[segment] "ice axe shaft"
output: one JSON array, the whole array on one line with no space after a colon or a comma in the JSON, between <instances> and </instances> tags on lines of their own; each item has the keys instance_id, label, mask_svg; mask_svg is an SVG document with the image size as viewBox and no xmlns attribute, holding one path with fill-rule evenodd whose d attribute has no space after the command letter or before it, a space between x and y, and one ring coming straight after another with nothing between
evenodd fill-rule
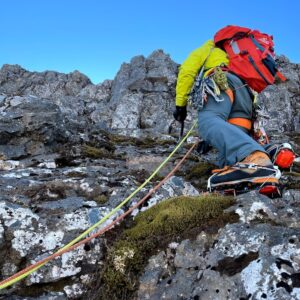
<instances>
[{"instance_id":1,"label":"ice axe shaft","mask_svg":"<svg viewBox=\"0 0 300 300\"><path fill-rule=\"evenodd\" d=\"M183 137L184 131L184 121L182 121L181 124L180 139Z\"/></svg>"},{"instance_id":2,"label":"ice axe shaft","mask_svg":"<svg viewBox=\"0 0 300 300\"><path fill-rule=\"evenodd\" d=\"M182 137L183 137L184 131L184 121L182 121L181 123L180 121L181 127L179 139L180 141ZM168 130L168 134L172 134L171 133L173 129L174 124L175 126L176 121L177 120L173 120L169 126Z\"/></svg>"}]
</instances>

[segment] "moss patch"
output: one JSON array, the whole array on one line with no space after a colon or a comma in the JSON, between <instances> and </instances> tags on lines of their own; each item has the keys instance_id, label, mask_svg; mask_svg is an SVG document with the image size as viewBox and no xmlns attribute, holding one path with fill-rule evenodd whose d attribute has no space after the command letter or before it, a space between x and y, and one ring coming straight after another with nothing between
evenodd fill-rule
<instances>
[{"instance_id":1,"label":"moss patch","mask_svg":"<svg viewBox=\"0 0 300 300\"><path fill-rule=\"evenodd\" d=\"M70 171L72 172L68 172L68 173L64 175L67 177L73 178L77 177L81 178L85 178L88 176L86 175L88 174L77 171Z\"/></svg>"},{"instance_id":2,"label":"moss patch","mask_svg":"<svg viewBox=\"0 0 300 300\"><path fill-rule=\"evenodd\" d=\"M81 149L82 150L82 154L87 157L98 159L105 158L113 158L113 154L106 149L104 148L98 148L87 145L83 145Z\"/></svg>"},{"instance_id":3,"label":"moss patch","mask_svg":"<svg viewBox=\"0 0 300 300\"><path fill-rule=\"evenodd\" d=\"M176 176L180 176L184 177L186 181L188 181L195 187L199 190L206 190L207 186L207 180L211 174L211 171L216 168L216 166L210 163L206 162L201 162L197 163L192 163L191 162L190 167L184 169L186 170L176 172Z\"/></svg>"},{"instance_id":4,"label":"moss patch","mask_svg":"<svg viewBox=\"0 0 300 300\"><path fill-rule=\"evenodd\" d=\"M164 146L168 145L172 145L176 142L169 140L155 139L150 137L146 137L142 139L138 138L125 136L119 135L110 135L109 137L110 141L114 143L115 144L121 144L132 145L136 146L140 148L150 148L155 147L159 145Z\"/></svg>"},{"instance_id":5,"label":"moss patch","mask_svg":"<svg viewBox=\"0 0 300 300\"><path fill-rule=\"evenodd\" d=\"M136 146L140 147L141 148L149 148L155 147L159 145L162 146L173 145L174 143L174 141L158 139L155 139L147 137L144 139L137 139L136 142Z\"/></svg>"},{"instance_id":6,"label":"moss patch","mask_svg":"<svg viewBox=\"0 0 300 300\"><path fill-rule=\"evenodd\" d=\"M128 171L125 173L124 171L124 176L128 177L129 176L133 176L135 179L136 183L140 184L144 183L150 176L152 174L148 171L143 169L139 170L138 170L133 169ZM157 174L149 181L152 182L156 182L161 181L165 177L158 174ZM122 174L119 175L123 175L123 172Z\"/></svg>"},{"instance_id":7,"label":"moss patch","mask_svg":"<svg viewBox=\"0 0 300 300\"><path fill-rule=\"evenodd\" d=\"M284 187L284 188L289 189L293 189L300 190L300 173L296 172L285 172L287 171L283 172L284 177L282 177L281 181Z\"/></svg>"},{"instance_id":8,"label":"moss patch","mask_svg":"<svg viewBox=\"0 0 300 300\"><path fill-rule=\"evenodd\" d=\"M49 201L54 201L56 200L65 198L69 196L72 192L72 190L70 186L63 182L58 182L54 181L52 182L44 183L36 185L31 186L24 190L19 190L19 192L30 198L34 203L38 202Z\"/></svg>"},{"instance_id":9,"label":"moss patch","mask_svg":"<svg viewBox=\"0 0 300 300\"><path fill-rule=\"evenodd\" d=\"M292 176L296 177L300 177L300 173L296 172L283 172L283 175Z\"/></svg>"},{"instance_id":10,"label":"moss patch","mask_svg":"<svg viewBox=\"0 0 300 300\"><path fill-rule=\"evenodd\" d=\"M150 256L156 253L158 249L163 248L172 241L176 240L180 241L184 238L191 238L191 232L193 232L193 237L203 230L212 230L216 231L225 224L229 222L237 222L238 216L234 214L225 214L223 210L234 203L233 197L227 197L212 195L207 196L189 197L182 196L170 199L163 202L141 213L135 218L133 226L122 233L120 237L108 251L105 267L101 275L101 286L97 294L97 299L132 299L134 293L138 287L138 279L146 264Z\"/></svg>"},{"instance_id":11,"label":"moss patch","mask_svg":"<svg viewBox=\"0 0 300 300\"><path fill-rule=\"evenodd\" d=\"M296 145L296 146L300 147L300 134L295 132L289 132L291 133L286 133L290 138L290 140L294 142Z\"/></svg>"},{"instance_id":12,"label":"moss patch","mask_svg":"<svg viewBox=\"0 0 300 300\"><path fill-rule=\"evenodd\" d=\"M109 199L110 198L103 194L98 196L93 200L95 201L100 205L102 205L106 203L107 203L107 202Z\"/></svg>"},{"instance_id":13,"label":"moss patch","mask_svg":"<svg viewBox=\"0 0 300 300\"><path fill-rule=\"evenodd\" d=\"M209 163L205 162L200 162L202 163L195 164L191 169L186 172L186 174L185 178L188 180L195 179L195 178L197 179L204 176L208 176L212 173L211 172L215 167L215 166Z\"/></svg>"},{"instance_id":14,"label":"moss patch","mask_svg":"<svg viewBox=\"0 0 300 300\"><path fill-rule=\"evenodd\" d=\"M81 152L83 156L92 158L97 159L109 159L124 160L126 159L126 155L124 153L120 154L116 154L113 152L108 150L104 147L100 147L100 148L85 144L81 146Z\"/></svg>"}]
</instances>

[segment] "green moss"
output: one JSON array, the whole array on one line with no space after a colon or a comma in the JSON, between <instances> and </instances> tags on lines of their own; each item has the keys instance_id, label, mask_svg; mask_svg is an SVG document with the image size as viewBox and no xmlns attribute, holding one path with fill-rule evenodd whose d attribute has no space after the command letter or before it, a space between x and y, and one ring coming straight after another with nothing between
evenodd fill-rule
<instances>
[{"instance_id":1,"label":"green moss","mask_svg":"<svg viewBox=\"0 0 300 300\"><path fill-rule=\"evenodd\" d=\"M292 133L287 133L287 135L291 138L289 139L293 141L298 145L300 145L300 134L295 132L290 132Z\"/></svg>"},{"instance_id":2,"label":"green moss","mask_svg":"<svg viewBox=\"0 0 300 300\"><path fill-rule=\"evenodd\" d=\"M286 187L284 188L291 189L300 190L300 181L289 180L284 186Z\"/></svg>"},{"instance_id":3,"label":"green moss","mask_svg":"<svg viewBox=\"0 0 300 300\"><path fill-rule=\"evenodd\" d=\"M290 172L284 171L283 174L284 175L281 180L282 185L283 183L284 188L289 189L295 189L299 190L300 188L300 173L296 172Z\"/></svg>"},{"instance_id":4,"label":"green moss","mask_svg":"<svg viewBox=\"0 0 300 300\"><path fill-rule=\"evenodd\" d=\"M195 162L199 162L200 158L199 160L199 156L192 153L191 154L187 159L189 161ZM188 150L190 148L189 146Z\"/></svg>"},{"instance_id":5,"label":"green moss","mask_svg":"<svg viewBox=\"0 0 300 300\"><path fill-rule=\"evenodd\" d=\"M174 141L168 140L158 139L154 139L150 137L146 137L142 139L131 137L119 135L110 135L110 141L116 144L134 145L140 148L148 148L155 147L159 145L163 146L170 145L174 144Z\"/></svg>"},{"instance_id":6,"label":"green moss","mask_svg":"<svg viewBox=\"0 0 300 300\"><path fill-rule=\"evenodd\" d=\"M191 169L186 171L186 176L184 177L188 180L190 180L194 178L198 178L197 179L201 177L210 175L211 171L215 168L215 166L209 163L205 162L201 162L199 163L194 165Z\"/></svg>"},{"instance_id":7,"label":"green moss","mask_svg":"<svg viewBox=\"0 0 300 300\"><path fill-rule=\"evenodd\" d=\"M151 182L158 182L162 181L165 177L166 176L160 175L159 173L155 175L151 180Z\"/></svg>"},{"instance_id":8,"label":"green moss","mask_svg":"<svg viewBox=\"0 0 300 300\"><path fill-rule=\"evenodd\" d=\"M132 240L137 240L145 238L145 239L153 235L174 235L195 226L195 224L204 225L202 224L218 217L222 214L224 208L229 206L233 201L232 197L222 197L214 195L213 196L209 196L203 197L187 197L183 196L167 200L142 213L136 217L136 226L126 231L126 235Z\"/></svg>"},{"instance_id":9,"label":"green moss","mask_svg":"<svg viewBox=\"0 0 300 300\"><path fill-rule=\"evenodd\" d=\"M298 182L296 182L291 184L287 187L290 189L300 190L300 183Z\"/></svg>"},{"instance_id":10,"label":"green moss","mask_svg":"<svg viewBox=\"0 0 300 300\"><path fill-rule=\"evenodd\" d=\"M127 171L125 175L127 176L131 176L135 177L135 179L136 183L141 184L145 182L150 176L151 174L147 170L141 169L136 170L132 169L132 170ZM158 182L164 179L164 176L162 176L158 174L157 174L149 181L152 182Z\"/></svg>"},{"instance_id":11,"label":"green moss","mask_svg":"<svg viewBox=\"0 0 300 300\"><path fill-rule=\"evenodd\" d=\"M139 146L141 148L148 148L155 147L159 145L161 146L165 146L174 144L174 141L158 139L154 139L149 137L144 138L146 139L137 139L136 142L136 146Z\"/></svg>"},{"instance_id":12,"label":"green moss","mask_svg":"<svg viewBox=\"0 0 300 300\"><path fill-rule=\"evenodd\" d=\"M283 172L283 175L291 176L296 177L300 177L300 173L296 172Z\"/></svg>"},{"instance_id":13,"label":"green moss","mask_svg":"<svg viewBox=\"0 0 300 300\"><path fill-rule=\"evenodd\" d=\"M190 164L191 166L182 171L177 172L176 175L178 176L182 176L186 179L184 180L191 182L195 188L196 187L199 190L206 190L207 186L207 180L210 175L211 175L211 171L215 168L215 166L207 162L200 162L198 163L194 163Z\"/></svg>"},{"instance_id":14,"label":"green moss","mask_svg":"<svg viewBox=\"0 0 300 300\"><path fill-rule=\"evenodd\" d=\"M82 154L87 157L98 159L99 158L112 158L113 156L114 155L107 150L108 149L102 148L98 148L87 145L83 145L82 148Z\"/></svg>"},{"instance_id":15,"label":"green moss","mask_svg":"<svg viewBox=\"0 0 300 300\"><path fill-rule=\"evenodd\" d=\"M128 144L133 145L135 142L136 138L132 137L125 136L121 135L111 135L113 134L109 135L109 137L110 141L116 144Z\"/></svg>"},{"instance_id":16,"label":"green moss","mask_svg":"<svg viewBox=\"0 0 300 300\"><path fill-rule=\"evenodd\" d=\"M137 246L137 245L129 241L123 240L117 242L111 251L109 251L107 264L105 270L102 275L102 280L104 284L100 299L128 299L131 294L136 290L137 286L137 279L136 274L142 269L144 261L143 253ZM128 297L124 297L125 294Z\"/></svg>"},{"instance_id":17,"label":"green moss","mask_svg":"<svg viewBox=\"0 0 300 300\"><path fill-rule=\"evenodd\" d=\"M197 234L206 229L218 231L216 230L228 222L235 222L239 219L237 215L224 213L223 210L234 203L233 197L227 197L212 195L207 196L189 197L183 196L170 199L163 202L141 213L135 218L133 226L122 233L120 237L109 251L107 257L104 270L101 276L101 288L98 294L98 299L132 299L134 292L138 286L138 278L143 270L150 256L157 252L157 250L165 246L172 241L190 237L192 231Z\"/></svg>"},{"instance_id":18,"label":"green moss","mask_svg":"<svg viewBox=\"0 0 300 300\"><path fill-rule=\"evenodd\" d=\"M68 172L66 175L66 177L75 178L73 177L78 177L83 178L87 177L87 174L85 173L74 171L70 171L72 172Z\"/></svg>"},{"instance_id":19,"label":"green moss","mask_svg":"<svg viewBox=\"0 0 300 300\"><path fill-rule=\"evenodd\" d=\"M102 195L97 196L94 200L99 204L101 205L105 204L108 200L109 199L106 195L102 194Z\"/></svg>"}]
</instances>

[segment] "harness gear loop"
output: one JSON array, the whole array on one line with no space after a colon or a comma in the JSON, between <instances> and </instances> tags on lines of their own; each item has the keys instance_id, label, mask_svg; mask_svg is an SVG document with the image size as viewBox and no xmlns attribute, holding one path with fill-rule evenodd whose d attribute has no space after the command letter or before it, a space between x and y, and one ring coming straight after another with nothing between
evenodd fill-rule
<instances>
[{"instance_id":1,"label":"harness gear loop","mask_svg":"<svg viewBox=\"0 0 300 300\"><path fill-rule=\"evenodd\" d=\"M206 70L205 67L206 63L212 52L215 48L213 45L204 61L202 66L199 71L199 72L194 81L194 83L190 92L189 96L188 101L192 106L193 108L197 110L201 110L203 107L205 99L206 101L206 96L203 85L204 79L204 74Z\"/></svg>"}]
</instances>

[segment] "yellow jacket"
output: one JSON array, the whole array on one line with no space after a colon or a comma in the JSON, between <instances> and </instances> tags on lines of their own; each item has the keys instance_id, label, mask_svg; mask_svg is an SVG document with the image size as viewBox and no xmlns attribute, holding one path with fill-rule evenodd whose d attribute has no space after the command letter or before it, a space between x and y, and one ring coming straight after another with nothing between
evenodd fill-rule
<instances>
[{"instance_id":1,"label":"yellow jacket","mask_svg":"<svg viewBox=\"0 0 300 300\"><path fill-rule=\"evenodd\" d=\"M204 76L208 74L211 69L222 64L227 66L229 62L226 52L220 49L215 47L213 40L209 40L198 48L192 52L190 54L180 67L177 81L176 90L176 106L186 106L188 97L191 89L193 85L195 79L204 62L205 62L205 71ZM205 61L206 57L207 58L206 63Z\"/></svg>"}]
</instances>

